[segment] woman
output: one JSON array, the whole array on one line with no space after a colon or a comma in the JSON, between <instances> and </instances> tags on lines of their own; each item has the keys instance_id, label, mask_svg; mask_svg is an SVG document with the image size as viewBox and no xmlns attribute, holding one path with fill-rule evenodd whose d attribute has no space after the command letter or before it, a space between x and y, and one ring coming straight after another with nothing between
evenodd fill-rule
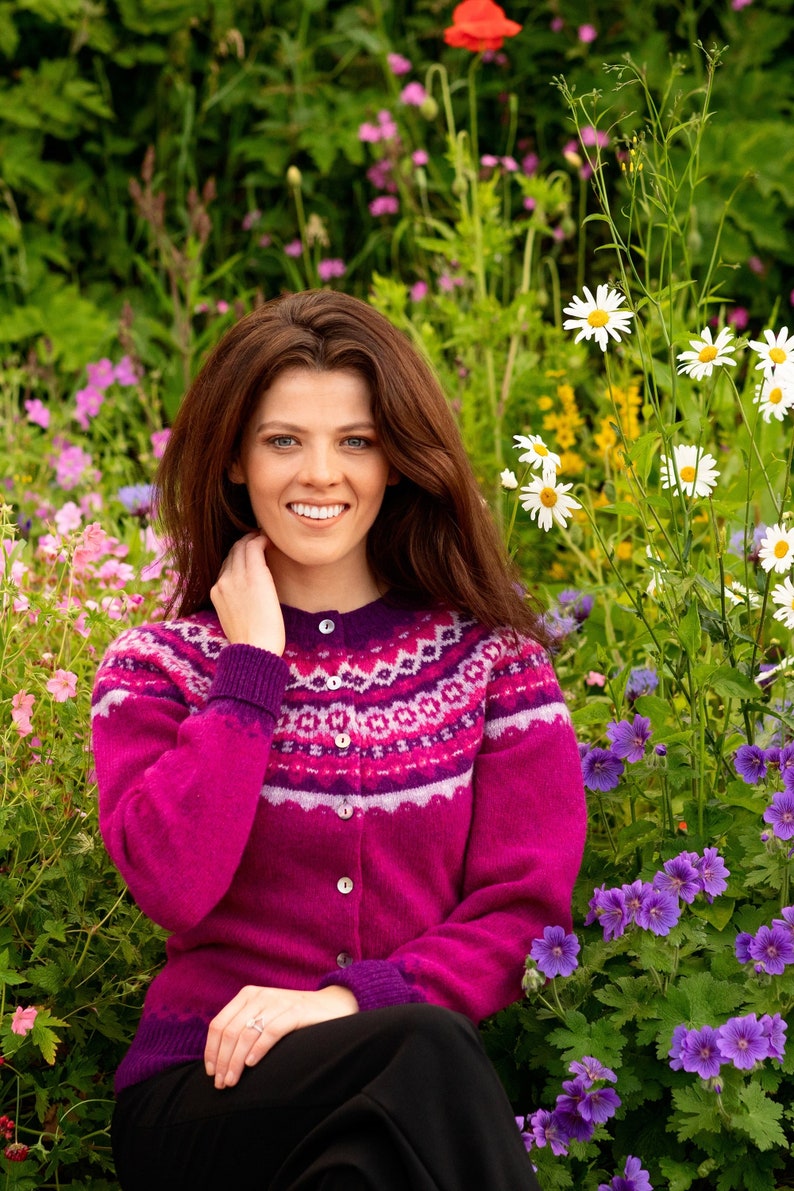
<instances>
[{"instance_id":1,"label":"woman","mask_svg":"<svg viewBox=\"0 0 794 1191\"><path fill-rule=\"evenodd\" d=\"M149 988L139 1031L118 1072L113 1147L122 1188L418 1189L422 1191L537 1187L510 1109L472 1025L519 997L523 958L546 924L569 922L571 891L583 848L585 813L578 755L566 708L544 650L537 616L520 597L438 383L406 339L366 303L323 290L271 301L232 328L209 359L180 408L158 476L160 511L179 577L173 620L126 631L110 648L97 674L93 718L101 829L110 854L144 913L169 931L166 965Z\"/></svg>"}]
</instances>

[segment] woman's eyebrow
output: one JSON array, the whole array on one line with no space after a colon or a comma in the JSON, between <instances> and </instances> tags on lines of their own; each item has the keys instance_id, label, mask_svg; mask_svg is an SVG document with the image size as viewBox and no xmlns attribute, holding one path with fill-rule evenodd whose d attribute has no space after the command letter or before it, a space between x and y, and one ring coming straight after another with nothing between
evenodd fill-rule
<instances>
[{"instance_id":1,"label":"woman's eyebrow","mask_svg":"<svg viewBox=\"0 0 794 1191\"><path fill-rule=\"evenodd\" d=\"M257 425L257 433L267 430L277 430L292 433L307 433L307 428L290 423L278 421L267 421ZM336 433L348 433L361 430L375 431L375 424L370 421L360 421L334 428Z\"/></svg>"}]
</instances>

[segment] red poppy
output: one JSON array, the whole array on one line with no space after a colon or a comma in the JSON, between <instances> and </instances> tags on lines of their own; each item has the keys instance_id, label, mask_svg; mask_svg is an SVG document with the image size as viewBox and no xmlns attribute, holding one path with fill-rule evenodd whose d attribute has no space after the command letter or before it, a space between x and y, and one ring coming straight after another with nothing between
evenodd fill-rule
<instances>
[{"instance_id":1,"label":"red poppy","mask_svg":"<svg viewBox=\"0 0 794 1191\"><path fill-rule=\"evenodd\" d=\"M446 44L458 48L463 48L476 52L501 49L505 37L513 37L521 31L522 26L506 17L503 9L491 0L464 0L453 10L453 25L445 30L444 37Z\"/></svg>"}]
</instances>

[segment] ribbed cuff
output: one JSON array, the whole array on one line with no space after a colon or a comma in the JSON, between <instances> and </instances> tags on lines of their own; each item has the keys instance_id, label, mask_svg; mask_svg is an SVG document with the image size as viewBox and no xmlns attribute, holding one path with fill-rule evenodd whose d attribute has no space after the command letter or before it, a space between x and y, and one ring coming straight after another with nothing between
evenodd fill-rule
<instances>
[{"instance_id":1,"label":"ribbed cuff","mask_svg":"<svg viewBox=\"0 0 794 1191\"><path fill-rule=\"evenodd\" d=\"M278 656L264 649L244 644L229 644L222 649L218 661L214 678L208 695L209 700L229 699L250 704L270 713L274 718L278 716L289 674L287 664Z\"/></svg>"},{"instance_id":2,"label":"ribbed cuff","mask_svg":"<svg viewBox=\"0 0 794 1191\"><path fill-rule=\"evenodd\" d=\"M356 998L360 1011L410 1003L420 1003L426 1000L423 994L405 978L397 964L387 960L361 960L328 974L320 983L319 988L337 985L347 988Z\"/></svg>"}]
</instances>

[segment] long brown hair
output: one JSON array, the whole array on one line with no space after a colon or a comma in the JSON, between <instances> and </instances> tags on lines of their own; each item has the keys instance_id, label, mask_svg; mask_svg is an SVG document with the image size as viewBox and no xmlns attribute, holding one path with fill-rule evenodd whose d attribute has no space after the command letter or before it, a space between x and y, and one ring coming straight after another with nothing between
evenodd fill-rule
<instances>
[{"instance_id":1,"label":"long brown hair","mask_svg":"<svg viewBox=\"0 0 794 1191\"><path fill-rule=\"evenodd\" d=\"M317 289L270 301L237 322L217 345L181 403L157 476L159 516L179 579L171 605L181 616L211 606L209 592L234 541L257 526L245 487L229 480L228 469L239 453L243 433L263 392L287 369L346 370L361 373L370 387L376 432L389 461L400 474L399 483L388 487L379 513L368 535L368 559L376 579L400 602L441 604L471 615L489 628L510 626L543 641L547 639L539 613L524 598L473 473L448 403L431 369L402 333L369 305L344 293Z\"/></svg>"}]
</instances>

